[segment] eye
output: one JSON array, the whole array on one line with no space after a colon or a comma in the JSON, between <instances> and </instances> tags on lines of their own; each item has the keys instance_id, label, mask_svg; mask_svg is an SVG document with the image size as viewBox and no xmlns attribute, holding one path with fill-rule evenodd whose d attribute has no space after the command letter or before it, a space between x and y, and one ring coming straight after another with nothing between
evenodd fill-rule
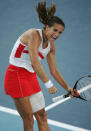
<instances>
[{"instance_id":1,"label":"eye","mask_svg":"<svg viewBox=\"0 0 91 131\"><path fill-rule=\"evenodd\" d=\"M59 30L55 29L53 30L56 32Z\"/></svg>"},{"instance_id":2,"label":"eye","mask_svg":"<svg viewBox=\"0 0 91 131\"><path fill-rule=\"evenodd\" d=\"M61 32L60 30L59 34L63 33Z\"/></svg>"},{"instance_id":3,"label":"eye","mask_svg":"<svg viewBox=\"0 0 91 131\"><path fill-rule=\"evenodd\" d=\"M58 32L58 30L56 29L54 29L54 32ZM58 33L61 34L63 32L61 31Z\"/></svg>"}]
</instances>

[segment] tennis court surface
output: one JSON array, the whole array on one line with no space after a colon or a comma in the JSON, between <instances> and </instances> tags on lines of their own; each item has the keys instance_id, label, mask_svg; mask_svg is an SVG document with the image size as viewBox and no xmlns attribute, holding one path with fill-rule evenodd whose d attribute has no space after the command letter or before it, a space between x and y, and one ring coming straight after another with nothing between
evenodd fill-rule
<instances>
[{"instance_id":1,"label":"tennis court surface","mask_svg":"<svg viewBox=\"0 0 91 131\"><path fill-rule=\"evenodd\" d=\"M91 76L91 0L54 0L55 5L56 4L57 10L55 15L56 15L62 18L66 26L64 31L59 39L55 42L56 50L56 60L57 66L62 75L69 85L72 87L77 79L86 74L90 74ZM40 24L38 20L37 14L35 10L35 7L36 3L40 0L1 0L0 3L0 131L23 131L23 128L22 121L17 112L14 104L10 97L5 95L4 90L4 83L3 85L5 71L9 63L9 56L13 46L17 38L25 31L30 28L43 28L43 25ZM81 100L75 99L71 99L63 103L47 111L48 118L48 122L51 129L51 131L87 131L87 130L91 131L91 102L85 102ZM56 97L57 95L61 95L66 93L53 79L50 75L46 61L47 60L43 60L42 64L43 64L45 70L49 77L53 82L54 84L58 89L58 93L54 95L50 95L46 89L45 88L43 83L39 80L45 99L46 105L46 107L49 107L52 103L53 105L52 98L52 97ZM37 131L37 124L35 119L34 130L35 131ZM48 5L50 5L51 1L52 0L46 0Z\"/></svg>"}]
</instances>

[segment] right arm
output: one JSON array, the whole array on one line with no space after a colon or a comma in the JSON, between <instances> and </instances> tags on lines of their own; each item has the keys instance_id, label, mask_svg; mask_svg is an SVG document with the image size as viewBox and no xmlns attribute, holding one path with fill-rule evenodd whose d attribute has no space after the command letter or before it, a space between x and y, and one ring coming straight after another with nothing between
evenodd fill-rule
<instances>
[{"instance_id":1,"label":"right arm","mask_svg":"<svg viewBox=\"0 0 91 131\"><path fill-rule=\"evenodd\" d=\"M30 36L28 42L28 49L31 61L32 66L34 70L41 80L45 83L48 81L49 81L49 79L43 68L43 67L38 58L38 48L41 42L41 39L37 31L33 31Z\"/></svg>"},{"instance_id":2,"label":"right arm","mask_svg":"<svg viewBox=\"0 0 91 131\"><path fill-rule=\"evenodd\" d=\"M28 40L28 49L31 61L32 66L34 70L39 77L44 83L44 84L48 84L46 85L47 89L49 85L49 90L48 88L49 93L53 94L53 93L57 92L57 89L52 85L54 84L50 83L50 81L46 73L45 72L43 67L38 58L38 49L41 42L41 39L38 33L39 32L33 31L35 32L32 32Z\"/></svg>"},{"instance_id":3,"label":"right arm","mask_svg":"<svg viewBox=\"0 0 91 131\"><path fill-rule=\"evenodd\" d=\"M28 50L31 61L32 66L34 70L39 77L48 89L49 93L52 94L56 92L57 92L57 90L50 81L43 67L38 58L39 57L38 54L38 49L41 42L41 39L39 33L36 31L32 31L34 32L29 33L29 36L27 40L27 44L25 45L28 45Z\"/></svg>"}]
</instances>

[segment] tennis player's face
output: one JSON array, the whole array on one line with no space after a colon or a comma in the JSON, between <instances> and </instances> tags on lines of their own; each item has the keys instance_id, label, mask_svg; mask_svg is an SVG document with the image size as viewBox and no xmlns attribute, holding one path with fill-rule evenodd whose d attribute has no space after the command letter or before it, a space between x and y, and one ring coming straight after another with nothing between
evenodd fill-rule
<instances>
[{"instance_id":1,"label":"tennis player's face","mask_svg":"<svg viewBox=\"0 0 91 131\"><path fill-rule=\"evenodd\" d=\"M53 42L58 38L59 38L59 37L63 31L64 29L64 27L60 24L55 23L52 27L47 26L46 29L46 35L48 39L48 41Z\"/></svg>"}]
</instances>

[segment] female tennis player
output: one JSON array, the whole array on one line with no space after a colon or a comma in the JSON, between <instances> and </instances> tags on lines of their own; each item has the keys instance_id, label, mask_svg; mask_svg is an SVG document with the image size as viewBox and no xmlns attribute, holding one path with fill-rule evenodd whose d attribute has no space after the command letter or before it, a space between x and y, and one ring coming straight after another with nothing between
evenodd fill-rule
<instances>
[{"instance_id":1,"label":"female tennis player","mask_svg":"<svg viewBox=\"0 0 91 131\"><path fill-rule=\"evenodd\" d=\"M23 121L24 127L24 131L33 131L33 125L34 121L33 119L33 115L35 116L38 124L38 127L39 131L50 131L50 129L47 122L47 116L45 110L45 103L43 95L38 81L36 75L41 79L50 94L53 94L57 92L57 88L55 87L50 79L46 73L40 61L46 57L50 72L53 77L65 90L69 92L69 91L73 92L73 91L67 84L59 72L56 66L55 53L55 47L54 43L57 38L59 38L65 27L65 26L64 22L58 17L53 15L55 14L56 8L54 4L52 4L50 8L46 8L46 2L39 2L36 7L37 12L39 17L39 21L44 24L44 29L30 29L25 32L19 37L14 46L11 53L9 61L10 64L7 69L5 75L4 85L6 94L10 95L14 101L17 109Z\"/></svg>"}]
</instances>

